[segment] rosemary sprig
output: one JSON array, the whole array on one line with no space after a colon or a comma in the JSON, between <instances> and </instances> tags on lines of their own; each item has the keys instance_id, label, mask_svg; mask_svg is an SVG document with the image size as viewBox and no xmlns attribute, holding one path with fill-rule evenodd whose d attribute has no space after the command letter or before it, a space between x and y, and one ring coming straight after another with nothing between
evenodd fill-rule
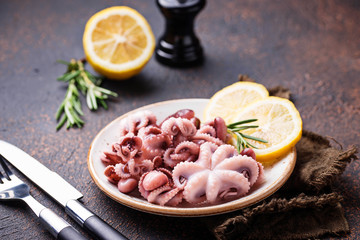
<instances>
[{"instance_id":1,"label":"rosemary sprig","mask_svg":"<svg viewBox=\"0 0 360 240\"><path fill-rule=\"evenodd\" d=\"M244 124L256 122L258 120L256 119L249 119L237 122L227 125L228 132L236 136L236 147L239 153L244 149L247 148L257 148L257 147L249 143L246 139L250 139L256 141L267 143L267 141L263 139L248 135L241 132L240 131L252 128L256 128L259 126L255 125L244 125Z\"/></svg>"},{"instance_id":2,"label":"rosemary sprig","mask_svg":"<svg viewBox=\"0 0 360 240\"><path fill-rule=\"evenodd\" d=\"M79 91L86 96L86 101L87 105L90 110L97 110L99 103L103 108L107 109L108 107L105 101L110 96L117 97L116 93L107 89L100 87L101 82L101 78L94 76L84 68L84 64L82 60L77 60L73 59L69 62L60 60L57 62L67 65L67 70L65 74L56 79L59 81L68 82L68 87L66 95L63 101L59 107L56 114L56 120L59 122L55 130L59 130L66 122L66 127L68 128L76 126L80 128L84 125L84 121L80 118L83 114L79 97Z\"/></svg>"}]
</instances>

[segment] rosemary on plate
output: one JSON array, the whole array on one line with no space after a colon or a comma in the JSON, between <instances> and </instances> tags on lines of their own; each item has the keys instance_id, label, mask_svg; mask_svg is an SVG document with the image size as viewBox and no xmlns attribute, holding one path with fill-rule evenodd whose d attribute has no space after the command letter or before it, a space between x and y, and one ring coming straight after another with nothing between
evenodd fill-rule
<instances>
[{"instance_id":1,"label":"rosemary on plate","mask_svg":"<svg viewBox=\"0 0 360 240\"><path fill-rule=\"evenodd\" d=\"M237 122L227 125L228 132L236 136L236 147L239 153L244 149L247 148L254 148L256 149L257 147L249 143L246 139L250 139L256 141L262 142L263 143L267 143L267 141L263 139L245 134L240 131L252 128L257 128L260 126L256 125L246 125L244 124L252 123L257 121L257 119L249 119Z\"/></svg>"},{"instance_id":2,"label":"rosemary on plate","mask_svg":"<svg viewBox=\"0 0 360 240\"><path fill-rule=\"evenodd\" d=\"M90 110L97 110L99 105L106 109L108 108L105 101L110 96L117 97L116 93L107 89L100 87L102 79L93 75L84 68L84 61L72 59L70 62L60 60L57 62L67 65L67 71L62 76L56 79L68 83L68 88L64 99L56 112L56 120L59 122L56 128L57 131L66 123L67 128L73 127L75 126L80 128L84 125L84 121L80 118L83 114L81 107L81 104L79 96L79 91L85 96L87 105Z\"/></svg>"}]
</instances>

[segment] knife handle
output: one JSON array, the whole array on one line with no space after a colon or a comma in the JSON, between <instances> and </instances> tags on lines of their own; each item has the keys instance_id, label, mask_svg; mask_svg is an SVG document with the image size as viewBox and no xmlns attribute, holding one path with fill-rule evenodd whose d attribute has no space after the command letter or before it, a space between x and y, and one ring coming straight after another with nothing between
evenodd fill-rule
<instances>
[{"instance_id":1,"label":"knife handle","mask_svg":"<svg viewBox=\"0 0 360 240\"><path fill-rule=\"evenodd\" d=\"M94 215L90 217L84 222L84 228L87 230L100 240L116 240L114 239L123 240L127 240L127 238L113 228L97 216L95 215Z\"/></svg>"},{"instance_id":2,"label":"knife handle","mask_svg":"<svg viewBox=\"0 0 360 240\"><path fill-rule=\"evenodd\" d=\"M63 219L57 215L51 210L49 208L45 208L40 212L39 216L40 220L42 223L49 231L53 236L60 240L85 240L87 239L83 236L75 229L68 223Z\"/></svg>"},{"instance_id":3,"label":"knife handle","mask_svg":"<svg viewBox=\"0 0 360 240\"><path fill-rule=\"evenodd\" d=\"M65 210L70 216L91 234L97 239L102 240L129 240L127 238L108 224L88 209L77 200L69 200L66 205Z\"/></svg>"},{"instance_id":4,"label":"knife handle","mask_svg":"<svg viewBox=\"0 0 360 240\"><path fill-rule=\"evenodd\" d=\"M80 234L80 233L73 228L74 227L68 226L60 231L57 237L58 240L86 240L86 238L81 235Z\"/></svg>"}]
</instances>

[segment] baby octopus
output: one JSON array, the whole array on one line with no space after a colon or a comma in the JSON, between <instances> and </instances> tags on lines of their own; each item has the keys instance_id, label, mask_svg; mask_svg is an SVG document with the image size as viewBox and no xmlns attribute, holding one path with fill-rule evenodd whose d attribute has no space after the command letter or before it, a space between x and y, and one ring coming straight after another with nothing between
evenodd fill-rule
<instances>
[{"instance_id":1,"label":"baby octopus","mask_svg":"<svg viewBox=\"0 0 360 240\"><path fill-rule=\"evenodd\" d=\"M195 117L194 111L187 109L183 109L169 116L158 125L156 117L151 111L142 111L128 116L120 121L120 137L118 141L111 145L111 150L102 152L101 160L106 166L104 173L110 182L117 185L120 192L129 193L137 189L146 200L155 204L171 206L176 206L184 200L191 204L215 204L219 202L235 199L247 194L251 186L264 180L264 173L263 166L257 162L253 149L244 149L240 155L233 146L226 144L231 136L227 132L227 128L223 119L218 117L211 121L201 125L200 120Z\"/></svg>"},{"instance_id":2,"label":"baby octopus","mask_svg":"<svg viewBox=\"0 0 360 240\"><path fill-rule=\"evenodd\" d=\"M224 200L236 199L246 194L250 188L257 180L259 176L259 165L254 159L246 155L239 155L234 147L230 145L223 145L219 146L208 142L201 145L199 158L194 162L181 162L173 169L173 180L175 185L179 188L184 188L183 194L184 198L187 202L196 204L207 203L214 204Z\"/></svg>"},{"instance_id":3,"label":"baby octopus","mask_svg":"<svg viewBox=\"0 0 360 240\"><path fill-rule=\"evenodd\" d=\"M159 168L159 169L148 172L143 174L139 182L139 190L142 196L150 202L155 203L161 205L176 206L181 202L183 197L182 192L182 188L175 187L172 178L172 173L168 170L163 168Z\"/></svg>"}]
</instances>

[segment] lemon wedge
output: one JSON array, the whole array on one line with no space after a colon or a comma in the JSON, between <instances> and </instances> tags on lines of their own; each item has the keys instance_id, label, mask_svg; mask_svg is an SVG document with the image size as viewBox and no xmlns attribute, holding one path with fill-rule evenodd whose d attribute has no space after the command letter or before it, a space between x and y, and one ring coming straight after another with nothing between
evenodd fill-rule
<instances>
[{"instance_id":1,"label":"lemon wedge","mask_svg":"<svg viewBox=\"0 0 360 240\"><path fill-rule=\"evenodd\" d=\"M86 58L90 64L96 71L109 78L118 80L127 79L137 74L142 70L153 54L155 46L155 39L150 26L144 17L134 9L123 6L118 6L105 9L93 15L86 24L83 36L83 45Z\"/></svg>"},{"instance_id":2,"label":"lemon wedge","mask_svg":"<svg viewBox=\"0 0 360 240\"><path fill-rule=\"evenodd\" d=\"M233 123L239 112L245 107L251 103L269 96L267 89L262 85L257 83L249 82L237 82L220 90L214 94L211 98L204 111L203 119L206 121L212 120L216 117L222 117L227 124Z\"/></svg>"},{"instance_id":3,"label":"lemon wedge","mask_svg":"<svg viewBox=\"0 0 360 240\"><path fill-rule=\"evenodd\" d=\"M275 97L268 97L251 104L237 114L235 121L239 121L249 119L258 119L258 121L254 123L260 127L256 128L252 128L241 131L244 134L263 139L267 141L267 143L247 139L248 142L258 148L253 150L255 151L257 160L264 163L272 163L290 151L300 139L302 134L302 120L298 111L292 102L286 99Z\"/></svg>"}]
</instances>

